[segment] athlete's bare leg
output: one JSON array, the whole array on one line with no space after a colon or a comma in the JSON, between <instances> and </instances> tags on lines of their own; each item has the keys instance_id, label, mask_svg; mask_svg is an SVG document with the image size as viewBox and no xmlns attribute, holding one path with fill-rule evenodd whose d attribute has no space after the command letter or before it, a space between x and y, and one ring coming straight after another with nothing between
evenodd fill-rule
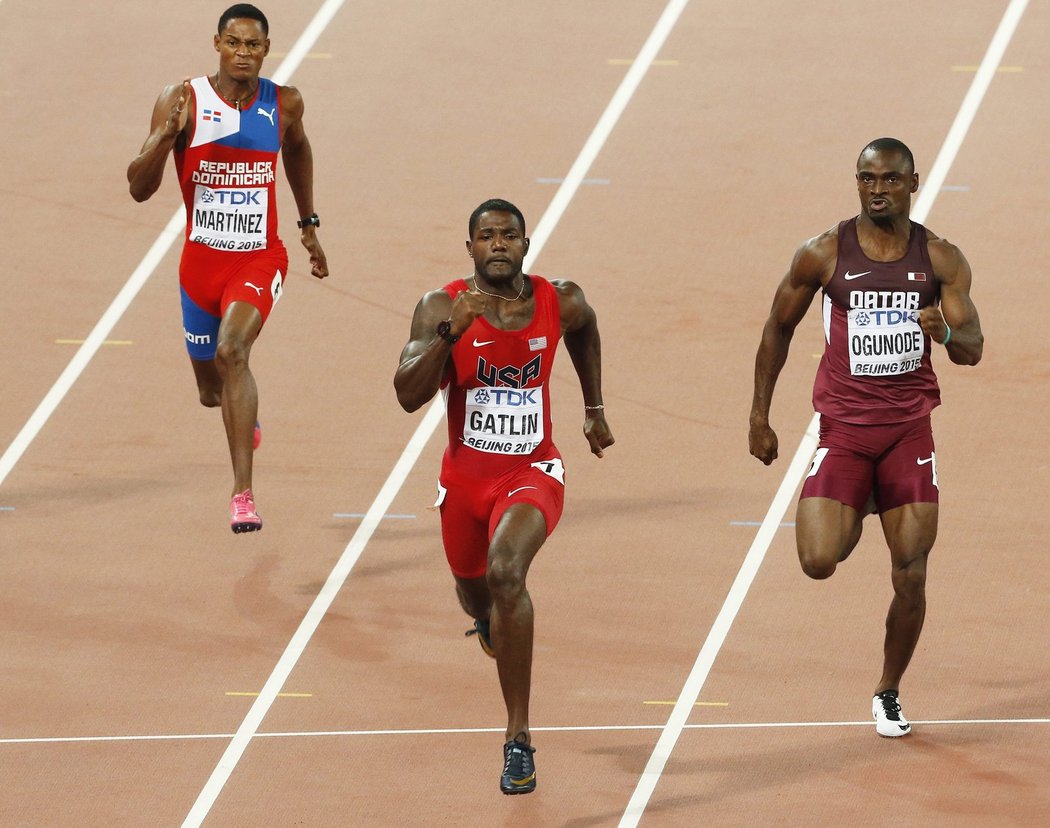
<instances>
[{"instance_id":1,"label":"athlete's bare leg","mask_svg":"<svg viewBox=\"0 0 1050 828\"><path fill-rule=\"evenodd\" d=\"M198 388L201 405L208 407L217 407L221 406L223 384L222 379L218 372L214 359L206 360L197 360L190 358Z\"/></svg>"},{"instance_id":2,"label":"athlete's bare leg","mask_svg":"<svg viewBox=\"0 0 1050 828\"><path fill-rule=\"evenodd\" d=\"M796 515L796 541L800 563L805 574L814 579L825 579L833 574L838 563L844 560L853 551L861 536L863 515L853 508L836 500L819 497L808 497L799 500Z\"/></svg>"},{"instance_id":3,"label":"athlete's bare leg","mask_svg":"<svg viewBox=\"0 0 1050 828\"><path fill-rule=\"evenodd\" d=\"M257 387L249 366L250 350L262 326L262 317L257 308L245 302L233 302L227 309L219 328L215 365L222 382L221 404L234 473L233 495L251 488L254 432L258 407Z\"/></svg>"},{"instance_id":4,"label":"athlete's bare leg","mask_svg":"<svg viewBox=\"0 0 1050 828\"><path fill-rule=\"evenodd\" d=\"M508 714L507 741L518 738L530 744L529 717L534 621L533 605L526 587L526 577L532 561L546 539L546 522L541 512L532 505L519 503L510 507L500 519L490 544L486 579L492 599L490 626L500 682Z\"/></svg>"},{"instance_id":5,"label":"athlete's bare leg","mask_svg":"<svg viewBox=\"0 0 1050 828\"><path fill-rule=\"evenodd\" d=\"M888 689L899 689L901 680L914 651L922 629L926 607L925 590L927 559L937 536L938 503L913 503L889 510L881 514L883 530L890 550L894 593L886 620L886 634L884 646L884 667L881 679L875 690L876 694Z\"/></svg>"}]
</instances>

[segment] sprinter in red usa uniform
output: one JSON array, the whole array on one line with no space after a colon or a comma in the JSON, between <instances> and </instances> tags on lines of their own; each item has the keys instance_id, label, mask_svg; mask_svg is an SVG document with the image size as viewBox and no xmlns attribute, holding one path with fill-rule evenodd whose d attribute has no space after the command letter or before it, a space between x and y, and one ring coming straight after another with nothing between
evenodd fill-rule
<instances>
[{"instance_id":1,"label":"sprinter in red usa uniform","mask_svg":"<svg viewBox=\"0 0 1050 828\"><path fill-rule=\"evenodd\" d=\"M289 256L277 234L276 171L278 152L283 156L285 172L300 214L301 240L310 257L312 275L321 279L329 274L326 259L315 232L320 223L313 207L313 154L303 126L303 100L298 90L258 77L269 48L268 23L261 11L249 4L234 4L221 15L213 44L220 57L218 72L166 88L154 106L150 136L128 170L129 189L137 202L150 198L159 188L168 156L172 151L187 213L186 238L179 268L184 334L202 405L222 408L234 475L229 525L237 533L262 529L252 490L253 443L257 444L257 390L249 362L251 347L282 292Z\"/></svg>"},{"instance_id":2,"label":"sprinter in red usa uniform","mask_svg":"<svg viewBox=\"0 0 1050 828\"><path fill-rule=\"evenodd\" d=\"M871 703L877 734L895 738L911 731L899 704L899 688L924 622L926 563L937 533L939 491L930 414L941 400L931 361L932 342L943 345L952 363L975 366L983 354L983 337L976 308L970 298L971 270L960 249L910 219L911 194L919 187L911 151L897 139L883 138L871 142L858 157L856 177L862 212L803 244L778 288L757 354L749 437L750 453L768 465L777 457L778 440L768 421L772 394L794 332L818 290L823 292L825 351L814 382L813 403L820 416L820 441L797 507L796 538L802 570L813 579L828 578L859 542L864 515L877 511L890 552L894 594L886 621L883 670Z\"/></svg>"},{"instance_id":3,"label":"sprinter in red usa uniform","mask_svg":"<svg viewBox=\"0 0 1050 828\"><path fill-rule=\"evenodd\" d=\"M577 285L526 274L521 270L529 244L521 211L510 203L496 198L482 203L469 218L467 250L474 263L474 274L425 295L416 307L408 340L393 381L399 402L406 411L416 411L442 389L445 396L449 439L440 474L439 493L443 542L461 605L472 618L483 650L495 658L508 715L501 789L506 795L534 791L536 780L528 717L533 639L533 608L525 583L530 564L561 517L565 476L561 455L552 441L549 386L551 369L559 338L563 338L580 380L584 406L583 431L593 454L600 458L614 440L605 418L601 390L600 340L595 314Z\"/></svg>"}]
</instances>

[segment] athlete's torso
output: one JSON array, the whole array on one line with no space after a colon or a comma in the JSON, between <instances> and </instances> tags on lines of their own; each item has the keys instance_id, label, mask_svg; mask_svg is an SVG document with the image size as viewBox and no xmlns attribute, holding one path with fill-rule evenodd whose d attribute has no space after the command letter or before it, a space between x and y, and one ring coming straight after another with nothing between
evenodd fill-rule
<instances>
[{"instance_id":1,"label":"athlete's torso","mask_svg":"<svg viewBox=\"0 0 1050 828\"><path fill-rule=\"evenodd\" d=\"M534 296L534 313L531 322L521 330L498 329L483 317L478 317L452 348L451 367L445 386L449 441L445 461L468 473L479 475L495 475L524 463L556 456L551 434L549 383L552 365L561 332L559 304L555 288L543 277L529 276ZM468 289L466 281L459 279L443 288L452 298Z\"/></svg>"},{"instance_id":2,"label":"athlete's torso","mask_svg":"<svg viewBox=\"0 0 1050 828\"><path fill-rule=\"evenodd\" d=\"M240 109L231 106L216 93L207 76L191 80L195 101L195 117L186 149L175 153L175 163L187 212L186 244L223 252L240 252L265 249L277 241L277 217L275 189L277 156L280 149L280 112L279 87L268 79L260 78L256 96Z\"/></svg>"},{"instance_id":3,"label":"athlete's torso","mask_svg":"<svg viewBox=\"0 0 1050 828\"><path fill-rule=\"evenodd\" d=\"M877 262L865 256L857 235L856 218L839 223L837 263L832 277L823 290L823 319L826 345L814 384L813 401L816 411L838 420L862 424L899 422L925 416L940 403L938 383L930 361L931 339L924 334L918 322L919 309L937 303L940 293L928 252L925 227L912 221L910 242L904 257L892 262Z\"/></svg>"}]
</instances>

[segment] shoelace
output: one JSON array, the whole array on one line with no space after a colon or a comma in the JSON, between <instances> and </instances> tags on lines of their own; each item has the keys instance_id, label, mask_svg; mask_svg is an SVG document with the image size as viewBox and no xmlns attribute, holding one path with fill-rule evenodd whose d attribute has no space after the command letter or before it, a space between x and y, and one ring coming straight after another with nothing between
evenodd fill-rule
<instances>
[{"instance_id":1,"label":"shoelace","mask_svg":"<svg viewBox=\"0 0 1050 828\"><path fill-rule=\"evenodd\" d=\"M254 504L250 495L244 494L238 494L233 498L235 517L247 517L254 513Z\"/></svg>"},{"instance_id":2,"label":"shoelace","mask_svg":"<svg viewBox=\"0 0 1050 828\"><path fill-rule=\"evenodd\" d=\"M505 761L504 774L508 774L514 777L519 777L526 776L532 771L527 768L531 761L531 751L528 746L520 743L515 743L509 750Z\"/></svg>"},{"instance_id":3,"label":"shoelace","mask_svg":"<svg viewBox=\"0 0 1050 828\"><path fill-rule=\"evenodd\" d=\"M887 717L892 720L899 720L899 715L901 707L896 697L880 694L879 696L880 702Z\"/></svg>"}]
</instances>

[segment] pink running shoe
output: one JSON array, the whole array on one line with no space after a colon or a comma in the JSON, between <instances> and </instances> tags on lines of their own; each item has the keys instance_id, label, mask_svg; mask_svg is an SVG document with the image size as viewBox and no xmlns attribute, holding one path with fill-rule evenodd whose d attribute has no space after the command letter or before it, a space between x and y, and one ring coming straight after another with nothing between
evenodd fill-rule
<instances>
[{"instance_id":1,"label":"pink running shoe","mask_svg":"<svg viewBox=\"0 0 1050 828\"><path fill-rule=\"evenodd\" d=\"M240 533L256 531L262 529L262 521L257 512L251 490L248 489L241 493L234 495L230 503L231 523L231 528L234 533Z\"/></svg>"},{"instance_id":2,"label":"pink running shoe","mask_svg":"<svg viewBox=\"0 0 1050 828\"><path fill-rule=\"evenodd\" d=\"M253 444L253 450L257 450L261 443L261 428L260 424L257 420L254 427Z\"/></svg>"}]
</instances>

